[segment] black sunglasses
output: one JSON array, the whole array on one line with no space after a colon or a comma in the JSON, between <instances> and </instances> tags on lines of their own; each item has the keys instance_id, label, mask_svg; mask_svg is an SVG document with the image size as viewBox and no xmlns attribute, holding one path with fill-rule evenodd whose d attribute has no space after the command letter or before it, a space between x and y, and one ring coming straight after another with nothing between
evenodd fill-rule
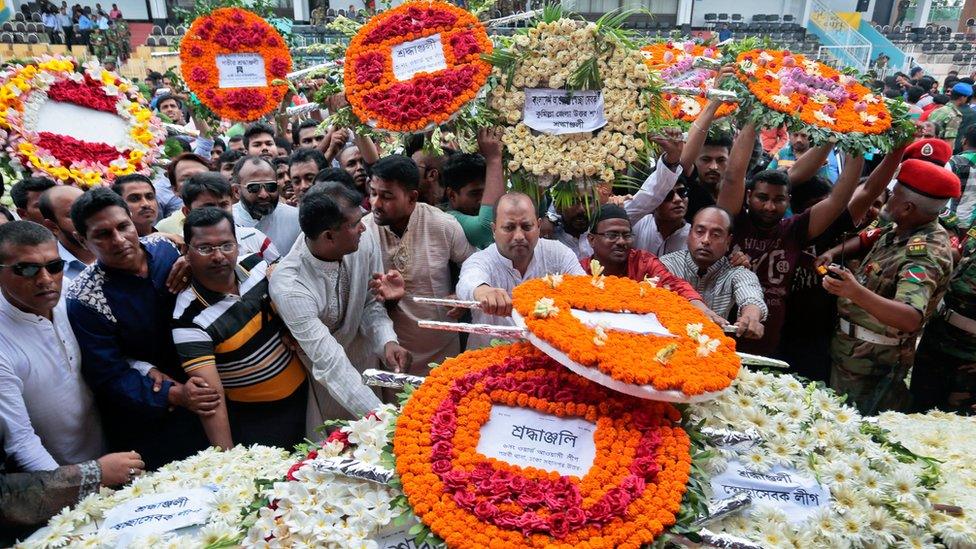
<instances>
[{"instance_id":1,"label":"black sunglasses","mask_svg":"<svg viewBox=\"0 0 976 549\"><path fill-rule=\"evenodd\" d=\"M688 194L688 189L685 187L680 187L671 190L665 197L664 202L668 202L672 200L675 194L682 198L687 198Z\"/></svg>"},{"instance_id":2,"label":"black sunglasses","mask_svg":"<svg viewBox=\"0 0 976 549\"><path fill-rule=\"evenodd\" d=\"M274 193L278 191L279 184L276 182L266 182L262 183L252 183L245 185L247 191L252 194L258 194L262 187L269 193Z\"/></svg>"},{"instance_id":3,"label":"black sunglasses","mask_svg":"<svg viewBox=\"0 0 976 549\"><path fill-rule=\"evenodd\" d=\"M62 259L57 259L46 264L26 263L19 263L12 265L4 265L0 264L0 268L10 268L15 275L23 277L32 278L36 276L42 269L46 270L49 274L57 274L62 272L66 262Z\"/></svg>"}]
</instances>

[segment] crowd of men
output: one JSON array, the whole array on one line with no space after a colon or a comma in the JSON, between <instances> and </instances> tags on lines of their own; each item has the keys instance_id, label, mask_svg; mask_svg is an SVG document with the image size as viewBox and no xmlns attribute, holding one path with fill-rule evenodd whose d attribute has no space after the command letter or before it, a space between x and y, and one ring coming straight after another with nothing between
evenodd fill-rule
<instances>
[{"instance_id":1,"label":"crowd of men","mask_svg":"<svg viewBox=\"0 0 976 549\"><path fill-rule=\"evenodd\" d=\"M17 215L0 215L0 433L17 510L1 515L21 526L39 523L73 497L113 485L206 447L259 443L288 447L312 437L323 419L360 416L381 403L383 395L362 384L361 371L374 366L423 376L429 365L490 342L483 336L420 329L418 319L511 325L511 292L520 282L549 274L585 274L596 258L609 276L656 279L735 334L739 350L788 360L795 374L829 384L867 415L884 410L947 410L972 414L976 395L976 286L974 208L976 189L963 174L976 156L976 125L966 129L962 154L953 156L950 136L926 137L870 159L811 144L805 133L758 132L750 123L732 133L714 122L719 103L711 102L686 134L669 130L653 138L659 150L637 192L601 187L599 204L557 204L510 190L503 171L501 130L487 127L477 134L477 153L459 152L453 142L425 148L415 140L401 144L401 154L381 154L377 143L344 129L322 129L315 120L250 125L239 135L211 138L207 128L155 178L135 174L87 191L28 176L10 188ZM472 313L414 302L412 296L456 297L481 304ZM179 96L161 95L155 107L178 124L186 121ZM74 487L63 494L48 491L58 481ZM44 491L35 507L22 502Z\"/></svg>"}]
</instances>

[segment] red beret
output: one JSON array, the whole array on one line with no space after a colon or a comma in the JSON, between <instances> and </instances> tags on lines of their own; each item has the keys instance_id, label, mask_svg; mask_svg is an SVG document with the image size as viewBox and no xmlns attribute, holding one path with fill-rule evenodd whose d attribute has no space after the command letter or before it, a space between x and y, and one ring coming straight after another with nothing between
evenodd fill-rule
<instances>
[{"instance_id":1,"label":"red beret","mask_svg":"<svg viewBox=\"0 0 976 549\"><path fill-rule=\"evenodd\" d=\"M950 170L922 160L910 159L901 163L897 178L899 183L924 196L941 199L954 198L959 198L961 194L961 184L959 178Z\"/></svg>"},{"instance_id":2,"label":"red beret","mask_svg":"<svg viewBox=\"0 0 976 549\"><path fill-rule=\"evenodd\" d=\"M949 161L952 154L952 148L945 140L934 138L927 138L916 141L907 147L904 152L903 160L915 159L924 160L938 165L943 168Z\"/></svg>"}]
</instances>

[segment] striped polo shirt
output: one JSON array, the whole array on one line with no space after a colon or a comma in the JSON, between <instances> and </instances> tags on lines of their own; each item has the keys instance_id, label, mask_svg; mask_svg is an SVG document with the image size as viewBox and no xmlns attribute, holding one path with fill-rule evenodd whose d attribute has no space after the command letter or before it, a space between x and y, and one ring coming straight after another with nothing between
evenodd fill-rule
<instances>
[{"instance_id":1,"label":"striped polo shirt","mask_svg":"<svg viewBox=\"0 0 976 549\"><path fill-rule=\"evenodd\" d=\"M179 295L173 315L173 338L185 371L189 374L202 367L216 366L228 399L241 402L268 402L282 399L292 394L305 379L305 371L297 355L288 349L281 339L286 326L273 309L269 294L269 282L266 276L268 265L258 254L252 254L241 259L236 267L239 295L223 294L206 289L196 281Z\"/></svg>"}]
</instances>

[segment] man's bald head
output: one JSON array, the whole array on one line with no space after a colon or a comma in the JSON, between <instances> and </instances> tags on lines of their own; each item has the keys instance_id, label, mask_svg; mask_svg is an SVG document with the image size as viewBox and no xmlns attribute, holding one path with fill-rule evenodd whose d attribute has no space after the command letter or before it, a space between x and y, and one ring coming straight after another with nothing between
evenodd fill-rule
<instances>
[{"instance_id":1,"label":"man's bald head","mask_svg":"<svg viewBox=\"0 0 976 549\"><path fill-rule=\"evenodd\" d=\"M732 232L734 220L730 213L726 210L717 206L707 206L698 211L694 217L693 223L698 220L700 216L707 216L711 219L722 222L726 231L731 234Z\"/></svg>"},{"instance_id":2,"label":"man's bald head","mask_svg":"<svg viewBox=\"0 0 976 549\"><path fill-rule=\"evenodd\" d=\"M43 223L58 239L63 245L78 248L81 244L74 235L75 229L70 217L70 210L75 201L85 192L76 187L68 185L58 185L43 192L39 199L38 207L43 219Z\"/></svg>"},{"instance_id":3,"label":"man's bald head","mask_svg":"<svg viewBox=\"0 0 976 549\"><path fill-rule=\"evenodd\" d=\"M504 210L507 211L513 209L525 209L532 212L533 217L535 215L536 209L534 202L528 195L520 192L510 192L501 196L496 204L495 210L494 223L498 223L500 213Z\"/></svg>"}]
</instances>

